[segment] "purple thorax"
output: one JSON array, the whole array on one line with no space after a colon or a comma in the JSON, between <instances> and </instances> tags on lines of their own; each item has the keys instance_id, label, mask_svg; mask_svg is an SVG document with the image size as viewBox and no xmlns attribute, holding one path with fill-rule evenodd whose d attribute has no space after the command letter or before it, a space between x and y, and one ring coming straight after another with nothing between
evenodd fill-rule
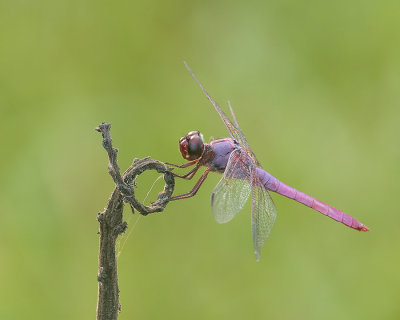
<instances>
[{"instance_id":1,"label":"purple thorax","mask_svg":"<svg viewBox=\"0 0 400 320\"><path fill-rule=\"evenodd\" d=\"M210 167L212 171L223 173L224 172L228 162L230 154L240 146L231 138L223 138L225 139L212 140L209 144L205 144L206 151L204 157L202 165Z\"/></svg>"}]
</instances>

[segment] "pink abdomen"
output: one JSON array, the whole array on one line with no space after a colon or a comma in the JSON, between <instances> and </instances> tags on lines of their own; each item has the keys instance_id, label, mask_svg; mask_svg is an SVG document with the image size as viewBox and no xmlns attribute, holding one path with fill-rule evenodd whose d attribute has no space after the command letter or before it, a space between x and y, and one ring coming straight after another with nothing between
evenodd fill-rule
<instances>
[{"instance_id":1,"label":"pink abdomen","mask_svg":"<svg viewBox=\"0 0 400 320\"><path fill-rule=\"evenodd\" d=\"M337 209L330 206L304 193L297 190L292 187L285 184L274 177L263 169L257 168L257 175L260 181L266 189L273 191L289 198L297 201L333 219L346 225L347 226L360 231L369 231L369 229L364 225L357 220L350 216Z\"/></svg>"}]
</instances>

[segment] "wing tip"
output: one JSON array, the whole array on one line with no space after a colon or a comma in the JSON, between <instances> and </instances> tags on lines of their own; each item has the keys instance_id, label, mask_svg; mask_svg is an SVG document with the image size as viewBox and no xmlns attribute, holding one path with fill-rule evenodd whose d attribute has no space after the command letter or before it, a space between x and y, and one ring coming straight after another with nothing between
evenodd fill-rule
<instances>
[{"instance_id":1,"label":"wing tip","mask_svg":"<svg viewBox=\"0 0 400 320\"><path fill-rule=\"evenodd\" d=\"M185 66L188 70L191 74L192 72L187 62L186 61L185 59L183 62Z\"/></svg>"},{"instance_id":2,"label":"wing tip","mask_svg":"<svg viewBox=\"0 0 400 320\"><path fill-rule=\"evenodd\" d=\"M216 222L220 224L224 224L229 222L235 217L224 216L224 217L217 214L213 211L214 218Z\"/></svg>"}]
</instances>

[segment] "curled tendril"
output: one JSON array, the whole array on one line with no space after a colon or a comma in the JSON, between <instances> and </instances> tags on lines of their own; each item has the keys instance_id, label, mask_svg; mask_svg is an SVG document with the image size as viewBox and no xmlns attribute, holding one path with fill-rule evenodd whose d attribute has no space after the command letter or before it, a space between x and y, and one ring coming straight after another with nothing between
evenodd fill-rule
<instances>
[{"instance_id":1,"label":"curled tendril","mask_svg":"<svg viewBox=\"0 0 400 320\"><path fill-rule=\"evenodd\" d=\"M141 159L134 159L133 163L125 172L122 177L120 171L117 161L118 150L114 148L113 149L111 136L110 134L111 124L101 123L95 130L102 133L103 139L103 146L107 151L109 159L109 172L113 179L124 201L129 203L133 213L135 208L140 214L145 215L155 212L159 212L163 211L169 201L174 190L175 182L174 177L169 168L163 163L157 160L153 160L148 157ZM147 170L155 170L164 175L165 186L163 191L159 193L157 200L149 206L145 206L136 199L132 185L135 181L136 177Z\"/></svg>"},{"instance_id":2,"label":"curled tendril","mask_svg":"<svg viewBox=\"0 0 400 320\"><path fill-rule=\"evenodd\" d=\"M159 193L156 201L149 206L145 206L136 199L133 192L129 195L124 195L124 201L128 202L134 208L142 215L147 215L154 212L159 212L163 211L170 199L174 190L175 182L174 177L169 168L163 163L159 161L150 159L151 158L147 157L142 159L134 159L132 166L124 173L123 179L125 183L129 185L134 182L138 175L142 173L147 170L155 170L159 173L163 174L165 185L163 191Z\"/></svg>"}]
</instances>

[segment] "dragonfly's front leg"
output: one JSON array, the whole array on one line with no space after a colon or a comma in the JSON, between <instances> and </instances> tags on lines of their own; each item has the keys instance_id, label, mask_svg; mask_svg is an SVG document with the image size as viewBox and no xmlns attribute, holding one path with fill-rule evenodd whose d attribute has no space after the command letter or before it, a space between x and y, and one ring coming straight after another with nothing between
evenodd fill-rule
<instances>
[{"instance_id":1,"label":"dragonfly's front leg","mask_svg":"<svg viewBox=\"0 0 400 320\"><path fill-rule=\"evenodd\" d=\"M186 164L180 166L167 163L165 164L170 165L180 168L184 168L192 165L197 162L197 165L191 170L187 173L183 175L179 175L172 172L172 173L175 177L182 178L188 180L192 179L196 172L197 172L201 165L201 163L196 159L194 162L192 161Z\"/></svg>"},{"instance_id":2,"label":"dragonfly's front leg","mask_svg":"<svg viewBox=\"0 0 400 320\"><path fill-rule=\"evenodd\" d=\"M179 200L189 198L194 196L197 192L202 184L206 178L211 169L209 168L207 168L195 185L191 191L187 193L172 197L170 200L170 201L175 200Z\"/></svg>"},{"instance_id":3,"label":"dragonfly's front leg","mask_svg":"<svg viewBox=\"0 0 400 320\"><path fill-rule=\"evenodd\" d=\"M178 165L166 162L164 163L166 164L173 167L180 168L186 168L191 166L197 163L200 159L195 159L195 160L188 162L182 165Z\"/></svg>"}]
</instances>

